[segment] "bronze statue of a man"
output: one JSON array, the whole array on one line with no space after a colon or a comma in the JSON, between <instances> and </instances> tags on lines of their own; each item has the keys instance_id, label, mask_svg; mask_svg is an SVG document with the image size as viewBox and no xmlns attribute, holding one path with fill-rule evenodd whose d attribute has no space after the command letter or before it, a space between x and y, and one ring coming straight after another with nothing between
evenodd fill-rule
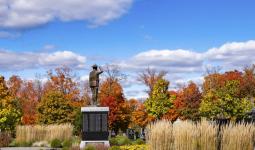
<instances>
[{"instance_id":1,"label":"bronze statue of a man","mask_svg":"<svg viewBox=\"0 0 255 150\"><path fill-rule=\"evenodd\" d=\"M92 93L92 100L90 104L91 105L98 105L98 96L99 80L99 76L102 72L103 74L103 71L101 67L99 65L99 69L98 71L98 67L96 64L92 66L93 70L90 73L89 78L89 82Z\"/></svg>"}]
</instances>

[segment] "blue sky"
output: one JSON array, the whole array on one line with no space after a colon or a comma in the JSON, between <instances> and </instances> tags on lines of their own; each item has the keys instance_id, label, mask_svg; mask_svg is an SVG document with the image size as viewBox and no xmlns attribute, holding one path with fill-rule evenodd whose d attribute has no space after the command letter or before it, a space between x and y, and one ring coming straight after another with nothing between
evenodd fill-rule
<instances>
[{"instance_id":1,"label":"blue sky","mask_svg":"<svg viewBox=\"0 0 255 150\"><path fill-rule=\"evenodd\" d=\"M169 71L168 77L175 86L178 82L184 83L191 79L201 83L201 78L206 68L219 65L225 70L236 68L240 68L254 63L252 57L255 53L255 8L255 1L251 0L96 0L92 2L89 0L78 0L74 1L68 0L47 0L43 1L37 0L18 0L14 1L2 0L0 3L0 61L0 74L8 77L12 74L17 74L25 78L31 78L37 73L42 73L46 70L64 64L76 69L82 76L86 76L89 67L96 62L102 65L107 64L118 64L122 70L131 76L129 81L124 81L133 84L125 89L129 98L143 96L143 94L140 90L140 95L129 95L127 93L137 93L139 85L133 80L137 72L142 70L148 66Z\"/></svg>"}]
</instances>

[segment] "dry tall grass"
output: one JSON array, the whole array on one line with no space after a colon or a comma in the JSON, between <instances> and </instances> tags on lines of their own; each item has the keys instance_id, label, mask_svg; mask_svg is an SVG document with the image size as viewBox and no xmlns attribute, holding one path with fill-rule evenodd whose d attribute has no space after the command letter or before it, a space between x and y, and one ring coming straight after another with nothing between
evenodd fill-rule
<instances>
[{"instance_id":1,"label":"dry tall grass","mask_svg":"<svg viewBox=\"0 0 255 150\"><path fill-rule=\"evenodd\" d=\"M221 135L222 133L221 149L224 150L253 150L254 146L253 144L254 142L254 136L255 128L253 124L235 124L237 125L230 124L230 125L223 127L222 130Z\"/></svg>"},{"instance_id":2,"label":"dry tall grass","mask_svg":"<svg viewBox=\"0 0 255 150\"><path fill-rule=\"evenodd\" d=\"M245 125L247 124L237 124L235 125L231 124L227 126L223 127L219 134L218 126L215 125L204 120L196 124L190 121L186 121L180 122L176 124L171 124L170 122L163 120L164 121L159 121L149 125L147 128L148 133L147 140L150 150L216 150L218 145L217 141L220 140L221 142L221 150L252 150L253 148L255 128L253 124Z\"/></svg>"},{"instance_id":3,"label":"dry tall grass","mask_svg":"<svg viewBox=\"0 0 255 150\"><path fill-rule=\"evenodd\" d=\"M149 137L147 137L147 142L149 145L150 149L155 150L172 150L173 148L173 127L171 123L165 120L150 124L147 128L147 130L149 134L145 134Z\"/></svg>"},{"instance_id":4,"label":"dry tall grass","mask_svg":"<svg viewBox=\"0 0 255 150\"><path fill-rule=\"evenodd\" d=\"M30 126L32 125L22 126L17 126L16 133L16 141L19 142L27 142L44 141L50 141L56 138L60 140L67 140L71 139L73 130L73 126L70 124L63 124L61 125L38 125Z\"/></svg>"}]
</instances>

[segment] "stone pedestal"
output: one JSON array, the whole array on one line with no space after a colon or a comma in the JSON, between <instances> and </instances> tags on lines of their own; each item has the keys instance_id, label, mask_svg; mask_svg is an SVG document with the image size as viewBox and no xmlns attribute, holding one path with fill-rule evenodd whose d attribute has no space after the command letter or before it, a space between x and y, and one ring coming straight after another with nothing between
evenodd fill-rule
<instances>
[{"instance_id":1,"label":"stone pedestal","mask_svg":"<svg viewBox=\"0 0 255 150\"><path fill-rule=\"evenodd\" d=\"M80 148L84 148L87 144L101 144L101 143L109 146L109 142L108 139L109 135L108 126L108 119L109 107L83 107L81 108L82 116L82 140L80 146Z\"/></svg>"}]
</instances>

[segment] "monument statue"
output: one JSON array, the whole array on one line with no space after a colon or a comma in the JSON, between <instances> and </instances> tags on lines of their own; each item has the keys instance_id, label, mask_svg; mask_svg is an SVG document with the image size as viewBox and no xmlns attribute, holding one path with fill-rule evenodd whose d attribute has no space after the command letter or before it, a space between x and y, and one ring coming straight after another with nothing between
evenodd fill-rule
<instances>
[{"instance_id":1,"label":"monument statue","mask_svg":"<svg viewBox=\"0 0 255 150\"><path fill-rule=\"evenodd\" d=\"M81 106L82 120L82 139L80 144L80 148L83 149L89 144L93 144L102 143L107 146L109 147L110 145L108 138L109 138L108 118L109 112L109 107L96 107L94 106L98 106L98 99L99 79L99 75L103 73L102 67L98 67L96 64L92 66L93 70L90 72L89 77L89 83L92 93L92 99L90 102L90 106L82 107Z\"/></svg>"},{"instance_id":2,"label":"monument statue","mask_svg":"<svg viewBox=\"0 0 255 150\"><path fill-rule=\"evenodd\" d=\"M99 76L102 72L103 74L103 71L101 67L100 66L98 67L95 63L92 67L94 69L90 72L89 77L89 82L92 93L92 102L91 100L90 105L98 105L98 97L99 81ZM99 68L99 71L98 69Z\"/></svg>"}]
</instances>

